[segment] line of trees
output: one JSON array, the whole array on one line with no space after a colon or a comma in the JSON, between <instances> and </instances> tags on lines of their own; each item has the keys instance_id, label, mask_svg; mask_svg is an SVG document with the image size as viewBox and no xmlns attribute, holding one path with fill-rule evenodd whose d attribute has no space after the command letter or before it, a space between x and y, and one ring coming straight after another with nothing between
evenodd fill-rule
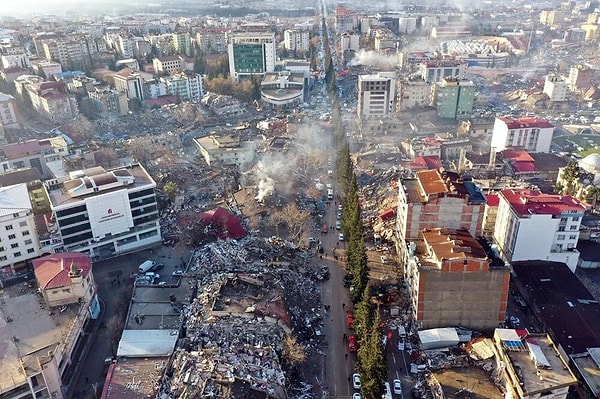
<instances>
[{"instance_id":1,"label":"line of trees","mask_svg":"<svg viewBox=\"0 0 600 399\"><path fill-rule=\"evenodd\" d=\"M354 326L359 345L357 356L357 369L361 376L361 393L364 398L380 398L384 392L384 383L387 377L387 366L384 349L382 342L382 323L379 310L372 299L369 278L368 260L366 246L364 240L364 227L362 223L357 181L350 155L349 143L343 131L340 104L337 96L336 77L331 58L331 54L325 21L323 19L324 50L326 74L325 80L332 103L332 121L334 128L334 141L337 151L337 174L344 212L342 218L342 229L346 243L346 270L351 282L351 290L350 295L355 311L355 317Z\"/></svg>"}]
</instances>

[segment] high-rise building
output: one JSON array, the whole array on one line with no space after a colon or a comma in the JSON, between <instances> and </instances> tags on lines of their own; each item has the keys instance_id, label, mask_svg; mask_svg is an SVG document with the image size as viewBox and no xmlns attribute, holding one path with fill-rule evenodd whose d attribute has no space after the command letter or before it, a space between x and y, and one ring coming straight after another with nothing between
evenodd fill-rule
<instances>
[{"instance_id":1,"label":"high-rise building","mask_svg":"<svg viewBox=\"0 0 600 399\"><path fill-rule=\"evenodd\" d=\"M420 239L409 242L409 254L406 264L406 279L409 290L410 304L409 310L420 328L426 329L457 325L478 330L491 330L504 320L509 289L510 269L501 259L491 257L477 240L465 229L434 228L422 230Z\"/></svg>"},{"instance_id":2,"label":"high-rise building","mask_svg":"<svg viewBox=\"0 0 600 399\"><path fill-rule=\"evenodd\" d=\"M495 119L492 133L491 146L492 150L497 152L502 151L508 147L520 147L529 152L549 153L554 130L554 126L546 120L535 117L512 118L500 116Z\"/></svg>"},{"instance_id":3,"label":"high-rise building","mask_svg":"<svg viewBox=\"0 0 600 399\"><path fill-rule=\"evenodd\" d=\"M358 80L358 114L361 119L377 118L391 114L394 110L395 92L395 74L392 72L382 72L372 75L359 75Z\"/></svg>"},{"instance_id":4,"label":"high-rise building","mask_svg":"<svg viewBox=\"0 0 600 399\"><path fill-rule=\"evenodd\" d=\"M272 72L275 70L276 54L276 44L275 34L271 32L240 32L232 35L228 47L230 78L235 79L257 75L262 75L267 72Z\"/></svg>"},{"instance_id":5,"label":"high-rise building","mask_svg":"<svg viewBox=\"0 0 600 399\"><path fill-rule=\"evenodd\" d=\"M548 95L550 102L562 102L567 100L568 82L563 76L556 74L551 74L546 76L544 85L543 92Z\"/></svg>"},{"instance_id":6,"label":"high-rise building","mask_svg":"<svg viewBox=\"0 0 600 399\"><path fill-rule=\"evenodd\" d=\"M95 91L90 91L88 94L95 106L98 113L105 118L116 118L125 115L129 111L127 98L126 94L115 89L111 89L108 87L97 87Z\"/></svg>"},{"instance_id":7,"label":"high-rise building","mask_svg":"<svg viewBox=\"0 0 600 399\"><path fill-rule=\"evenodd\" d=\"M513 189L507 189L499 192L499 201L494 232L494 240L498 245L503 257L508 261L535 260L546 260L566 263L573 272L579 259L579 253L576 247L579 236L579 228L586 208L582 202L570 196L544 194L537 190Z\"/></svg>"},{"instance_id":8,"label":"high-rise building","mask_svg":"<svg viewBox=\"0 0 600 399\"><path fill-rule=\"evenodd\" d=\"M462 120L470 118L473 112L473 104L477 93L477 89L473 82L465 79L449 78L445 78L440 82L436 82L433 86L433 102L437 109L437 117L445 119Z\"/></svg>"},{"instance_id":9,"label":"high-rise building","mask_svg":"<svg viewBox=\"0 0 600 399\"><path fill-rule=\"evenodd\" d=\"M202 51L209 54L216 53L224 53L227 49L227 33L230 30L226 28L204 28L196 30L196 42Z\"/></svg>"},{"instance_id":10,"label":"high-rise building","mask_svg":"<svg viewBox=\"0 0 600 399\"><path fill-rule=\"evenodd\" d=\"M304 52L308 51L310 43L309 40L309 31L300 29L288 29L284 31L284 46L286 50L300 52Z\"/></svg>"},{"instance_id":11,"label":"high-rise building","mask_svg":"<svg viewBox=\"0 0 600 399\"><path fill-rule=\"evenodd\" d=\"M465 75L467 68L466 62L461 60L432 60L430 61L424 61L419 64L418 72L424 80L431 83L440 82L445 78L452 78L457 79L461 78Z\"/></svg>"},{"instance_id":12,"label":"high-rise building","mask_svg":"<svg viewBox=\"0 0 600 399\"><path fill-rule=\"evenodd\" d=\"M144 89L144 78L138 73L136 73L127 68L126 68L115 74L114 78L115 88L121 92L126 93L129 100L135 98L139 100L145 100Z\"/></svg>"},{"instance_id":13,"label":"high-rise building","mask_svg":"<svg viewBox=\"0 0 600 399\"><path fill-rule=\"evenodd\" d=\"M190 34L187 32L177 32L172 34L174 48L177 53L183 54L187 56L191 56L191 43Z\"/></svg>"},{"instance_id":14,"label":"high-rise building","mask_svg":"<svg viewBox=\"0 0 600 399\"><path fill-rule=\"evenodd\" d=\"M202 76L193 72L181 72L164 77L161 77L160 80L165 86L167 94L178 96L182 100L199 100L203 95Z\"/></svg>"},{"instance_id":15,"label":"high-rise building","mask_svg":"<svg viewBox=\"0 0 600 399\"><path fill-rule=\"evenodd\" d=\"M402 80L398 82L398 89L396 105L396 111L403 111L419 107L424 107L431 104L431 96L432 92L430 83L425 82L419 75Z\"/></svg>"}]
</instances>

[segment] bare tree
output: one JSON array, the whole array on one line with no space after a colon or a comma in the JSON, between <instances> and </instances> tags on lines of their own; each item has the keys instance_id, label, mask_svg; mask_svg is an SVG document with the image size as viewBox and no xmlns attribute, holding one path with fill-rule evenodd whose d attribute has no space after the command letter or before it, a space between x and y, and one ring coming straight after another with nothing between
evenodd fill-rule
<instances>
[{"instance_id":1,"label":"bare tree","mask_svg":"<svg viewBox=\"0 0 600 399\"><path fill-rule=\"evenodd\" d=\"M119 341L124 327L124 323L122 315L119 313L113 314L107 322L106 325L108 336L110 340L113 351L113 355L116 351L115 350L117 345Z\"/></svg>"},{"instance_id":2,"label":"bare tree","mask_svg":"<svg viewBox=\"0 0 600 399\"><path fill-rule=\"evenodd\" d=\"M287 335L283 341L282 356L291 366L294 366L303 363L306 359L305 347L297 341L296 337L291 335Z\"/></svg>"},{"instance_id":3,"label":"bare tree","mask_svg":"<svg viewBox=\"0 0 600 399\"><path fill-rule=\"evenodd\" d=\"M310 222L309 224L310 212L299 209L296 204L292 203L285 206L281 211L281 216L288 229L290 236L290 238L292 241L300 238L304 232L310 229Z\"/></svg>"}]
</instances>

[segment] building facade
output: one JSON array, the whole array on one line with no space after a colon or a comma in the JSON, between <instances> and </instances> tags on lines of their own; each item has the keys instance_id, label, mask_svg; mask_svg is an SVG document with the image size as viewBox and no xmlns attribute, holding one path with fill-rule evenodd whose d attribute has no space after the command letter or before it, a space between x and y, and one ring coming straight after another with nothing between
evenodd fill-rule
<instances>
[{"instance_id":1,"label":"building facade","mask_svg":"<svg viewBox=\"0 0 600 399\"><path fill-rule=\"evenodd\" d=\"M115 88L120 92L126 93L128 99L134 99L143 100L145 99L144 84L144 78L138 73L133 72L128 69L124 69L118 73L114 76L114 80Z\"/></svg>"},{"instance_id":2,"label":"building facade","mask_svg":"<svg viewBox=\"0 0 600 399\"><path fill-rule=\"evenodd\" d=\"M396 104L396 109L398 112L420 107L425 107L431 105L431 94L432 96L431 84L426 82L419 76L415 76L398 82L398 90Z\"/></svg>"},{"instance_id":3,"label":"building facade","mask_svg":"<svg viewBox=\"0 0 600 399\"><path fill-rule=\"evenodd\" d=\"M543 92L548 95L550 102L562 102L567 100L568 85L568 81L562 76L556 74L546 75L544 85Z\"/></svg>"},{"instance_id":4,"label":"building facade","mask_svg":"<svg viewBox=\"0 0 600 399\"><path fill-rule=\"evenodd\" d=\"M278 108L294 107L299 105L304 102L305 81L304 74L300 73L294 73L287 71L283 71L276 73L266 73L261 83L261 99L266 103Z\"/></svg>"},{"instance_id":5,"label":"building facade","mask_svg":"<svg viewBox=\"0 0 600 399\"><path fill-rule=\"evenodd\" d=\"M534 117L514 118L500 116L495 119L492 133L491 146L492 151L502 151L508 147L520 147L529 152L538 152L549 153L554 130L554 126L546 120Z\"/></svg>"},{"instance_id":6,"label":"building facade","mask_svg":"<svg viewBox=\"0 0 600 399\"><path fill-rule=\"evenodd\" d=\"M408 285L413 316L420 328L425 329L449 326L461 326L482 331L495 329L504 319L506 310L510 277L510 269L501 262L492 262L482 247L466 229L457 229L436 228L431 230L427 228L421 232L421 240L410 242L406 278Z\"/></svg>"},{"instance_id":7,"label":"building facade","mask_svg":"<svg viewBox=\"0 0 600 399\"><path fill-rule=\"evenodd\" d=\"M70 179L63 183L62 187L47 191L51 206L58 228L59 243L55 244L55 252L79 251L99 260L158 244L161 240L161 235L155 191L156 183L140 164L135 164L128 167L109 170L99 167L70 173Z\"/></svg>"},{"instance_id":8,"label":"building facade","mask_svg":"<svg viewBox=\"0 0 600 399\"><path fill-rule=\"evenodd\" d=\"M456 229L464 228L474 237L480 236L486 199L482 192L471 180L462 178L455 172L432 170L424 170L415 173L415 178L403 179L399 182L398 206L396 221L396 233L400 253L406 255L406 242L420 238L421 230L441 227Z\"/></svg>"},{"instance_id":9,"label":"building facade","mask_svg":"<svg viewBox=\"0 0 600 399\"><path fill-rule=\"evenodd\" d=\"M301 29L288 29L284 31L284 45L285 49L290 51L305 52L309 50L310 43L309 38L309 31Z\"/></svg>"},{"instance_id":10,"label":"building facade","mask_svg":"<svg viewBox=\"0 0 600 399\"><path fill-rule=\"evenodd\" d=\"M241 33L233 33L229 40L228 49L230 73L230 77L237 80L244 77L250 77L254 75L261 75L275 70L276 54L276 44L275 34L270 32L245 32Z\"/></svg>"},{"instance_id":11,"label":"building facade","mask_svg":"<svg viewBox=\"0 0 600 399\"><path fill-rule=\"evenodd\" d=\"M104 118L116 118L127 114L129 110L127 98L127 95L123 92L106 87L104 88L98 88L94 91L90 91L88 94L90 98L93 102L98 113Z\"/></svg>"},{"instance_id":12,"label":"building facade","mask_svg":"<svg viewBox=\"0 0 600 399\"><path fill-rule=\"evenodd\" d=\"M459 120L464 120L470 118L473 113L473 104L478 90L472 81L461 79L444 78L443 80L432 85L433 91L432 100L437 109L437 118Z\"/></svg>"},{"instance_id":13,"label":"building facade","mask_svg":"<svg viewBox=\"0 0 600 399\"><path fill-rule=\"evenodd\" d=\"M358 80L358 114L361 119L379 118L390 114L394 111L395 93L395 73L389 73L381 72L375 75L359 75Z\"/></svg>"},{"instance_id":14,"label":"building facade","mask_svg":"<svg viewBox=\"0 0 600 399\"><path fill-rule=\"evenodd\" d=\"M182 100L197 100L203 97L203 91L202 76L193 72L182 72L180 73L175 73L165 77L160 78L161 82L165 84L166 93L170 95L177 95Z\"/></svg>"},{"instance_id":15,"label":"building facade","mask_svg":"<svg viewBox=\"0 0 600 399\"><path fill-rule=\"evenodd\" d=\"M418 69L419 75L427 82L431 83L442 82L442 80L446 78L455 79L461 79L465 74L467 69L467 65L464 61L454 60L433 60L431 61L425 61L420 63Z\"/></svg>"},{"instance_id":16,"label":"building facade","mask_svg":"<svg viewBox=\"0 0 600 399\"><path fill-rule=\"evenodd\" d=\"M582 202L570 196L565 196L546 194L536 190L517 189L507 189L499 192L499 201L494 232L494 240L498 246L504 259L508 261L545 260L565 263L574 272L579 258L579 253L576 248L579 237L579 228L586 208Z\"/></svg>"},{"instance_id":17,"label":"building facade","mask_svg":"<svg viewBox=\"0 0 600 399\"><path fill-rule=\"evenodd\" d=\"M21 123L16 101L14 97L8 94L0 93L0 125L5 129L12 129L19 128Z\"/></svg>"}]
</instances>

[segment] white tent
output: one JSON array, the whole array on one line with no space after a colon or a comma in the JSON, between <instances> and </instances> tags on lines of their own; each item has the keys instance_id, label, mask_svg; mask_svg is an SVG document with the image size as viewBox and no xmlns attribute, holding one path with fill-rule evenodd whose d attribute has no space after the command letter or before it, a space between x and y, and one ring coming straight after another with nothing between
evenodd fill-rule
<instances>
[{"instance_id":1,"label":"white tent","mask_svg":"<svg viewBox=\"0 0 600 399\"><path fill-rule=\"evenodd\" d=\"M439 328L435 329L423 330L418 332L419 340L421 344L421 349L425 350L455 346L459 344L459 338L455 328L448 327L450 328Z\"/></svg>"}]
</instances>

